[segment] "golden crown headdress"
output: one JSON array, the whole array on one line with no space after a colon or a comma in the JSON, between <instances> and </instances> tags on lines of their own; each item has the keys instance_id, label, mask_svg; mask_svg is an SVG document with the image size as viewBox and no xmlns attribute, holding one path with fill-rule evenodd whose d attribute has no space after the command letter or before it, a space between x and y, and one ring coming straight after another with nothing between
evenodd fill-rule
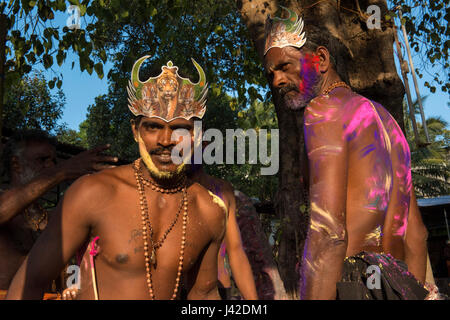
<instances>
[{"instance_id":1,"label":"golden crown headdress","mask_svg":"<svg viewBox=\"0 0 450 320\"><path fill-rule=\"evenodd\" d=\"M139 79L139 71L142 64L149 56L144 56L136 61L132 69L131 75L131 79L127 88L128 94L129 109L135 116L142 115L148 117L156 117L168 122L177 118L183 118L187 120L193 117L202 118L206 110L206 96L208 91L205 74L200 65L193 59L191 59L199 74L199 80L196 84L185 78L178 75L178 67L173 65L172 61L168 61L166 66L162 66L162 73L156 77L151 77L143 83Z\"/></svg>"},{"instance_id":2,"label":"golden crown headdress","mask_svg":"<svg viewBox=\"0 0 450 320\"><path fill-rule=\"evenodd\" d=\"M288 46L300 48L305 44L306 40L305 33L302 33L303 27L303 22L302 18L298 16L296 12L282 6L279 6L289 12L289 17L285 19L278 17L271 18L268 14L265 25L265 43L264 56L272 47L277 47L282 48Z\"/></svg>"}]
</instances>

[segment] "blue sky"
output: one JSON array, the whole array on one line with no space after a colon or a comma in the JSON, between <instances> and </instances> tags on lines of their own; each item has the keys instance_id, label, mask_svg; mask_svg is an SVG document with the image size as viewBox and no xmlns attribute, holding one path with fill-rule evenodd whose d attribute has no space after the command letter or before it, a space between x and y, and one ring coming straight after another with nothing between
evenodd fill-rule
<instances>
[{"instance_id":1,"label":"blue sky","mask_svg":"<svg viewBox=\"0 0 450 320\"><path fill-rule=\"evenodd\" d=\"M63 116L59 123L65 122L70 129L78 130L79 124L86 119L86 115L88 106L94 103L95 97L108 92L108 87L107 74L111 67L111 64L107 64L104 68L104 79L99 79L94 71L90 76L86 71L82 72L79 70L78 57L69 52L65 63L60 67L54 65L52 70L63 73L63 82L62 89L66 96L66 104ZM432 77L425 73L422 79L418 78L419 88L421 95L429 95L424 104L425 117L432 117L440 116L450 124L450 120L449 93L444 93L438 88L435 93L431 93L423 84L427 81L432 84ZM69 13L64 14L57 14L56 25L65 26ZM413 85L413 81L410 73L408 73L413 100L417 99ZM419 66L420 62L417 57L413 57L414 61L415 67ZM48 71L46 73L49 81L55 74ZM76 61L73 70L71 67L72 61ZM416 119L421 122L420 115ZM80 26L83 27L83 19ZM396 64L398 65L397 59L395 56ZM406 58L406 53L403 57Z\"/></svg>"}]
</instances>

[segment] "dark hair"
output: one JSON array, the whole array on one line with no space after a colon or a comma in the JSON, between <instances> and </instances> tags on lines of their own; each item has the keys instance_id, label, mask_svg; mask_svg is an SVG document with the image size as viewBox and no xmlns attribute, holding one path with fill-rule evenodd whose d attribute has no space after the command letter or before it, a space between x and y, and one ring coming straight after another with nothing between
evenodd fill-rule
<instances>
[{"instance_id":1,"label":"dark hair","mask_svg":"<svg viewBox=\"0 0 450 320\"><path fill-rule=\"evenodd\" d=\"M347 61L349 60L349 54L348 50L342 42L337 38L332 35L329 30L315 26L316 22L310 21L305 21L304 25L304 29L306 37L306 41L304 46L300 49L312 52L316 50L319 46L323 46L329 51L330 57L330 61L334 70L338 73L342 80L348 83L348 74L345 66Z\"/></svg>"},{"instance_id":2,"label":"dark hair","mask_svg":"<svg viewBox=\"0 0 450 320\"><path fill-rule=\"evenodd\" d=\"M27 130L23 130L15 132L8 140L3 150L2 159L3 169L2 176L6 175L9 181L11 177L11 160L13 156L21 157L24 151L28 144L32 142L43 143L48 143L56 148L57 141L55 137L51 136L46 132L42 130L38 129L31 129Z\"/></svg>"},{"instance_id":3,"label":"dark hair","mask_svg":"<svg viewBox=\"0 0 450 320\"><path fill-rule=\"evenodd\" d=\"M134 116L131 120L136 130L137 129L138 129L140 123L143 117L143 115L137 115L139 116Z\"/></svg>"}]
</instances>

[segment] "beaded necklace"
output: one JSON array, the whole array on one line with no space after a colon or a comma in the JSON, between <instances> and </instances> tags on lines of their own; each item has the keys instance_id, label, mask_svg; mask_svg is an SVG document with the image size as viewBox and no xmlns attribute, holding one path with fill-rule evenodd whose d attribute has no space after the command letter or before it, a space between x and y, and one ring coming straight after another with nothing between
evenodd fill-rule
<instances>
[{"instance_id":1,"label":"beaded necklace","mask_svg":"<svg viewBox=\"0 0 450 320\"><path fill-rule=\"evenodd\" d=\"M338 87L344 87L348 89L351 89L349 85L342 81L337 81L333 83L328 87L328 88L324 90L322 94L326 95L330 93L333 90Z\"/></svg>"},{"instance_id":2,"label":"beaded necklace","mask_svg":"<svg viewBox=\"0 0 450 320\"><path fill-rule=\"evenodd\" d=\"M37 206L40 213L38 218L32 217L30 213L29 208L24 209L24 215L25 219L30 226L32 227L33 231L37 231L39 232L43 230L43 227L41 230L40 225L43 221L47 222L48 220L48 212L44 209L43 209L41 205L38 204Z\"/></svg>"},{"instance_id":3,"label":"beaded necklace","mask_svg":"<svg viewBox=\"0 0 450 320\"><path fill-rule=\"evenodd\" d=\"M156 299L153 287L151 267L156 268L156 250L160 248L169 233L177 221L182 207L184 208L182 231L180 254L177 274L175 286L171 299L172 301L176 298L179 286L183 265L185 244L186 242L186 235L188 208L187 192L185 183L185 179L183 179L183 185L180 190L183 192L183 196L180 207L173 222L166 231L161 239L155 242L153 240L153 229L150 222L148 211L148 206L144 188L145 183L142 174L140 174L140 159L137 159L133 166L139 194L141 214L142 224L142 232L144 244L144 254L146 274L146 280L149 293L152 300ZM149 256L149 243L148 238L150 242L152 254Z\"/></svg>"}]
</instances>

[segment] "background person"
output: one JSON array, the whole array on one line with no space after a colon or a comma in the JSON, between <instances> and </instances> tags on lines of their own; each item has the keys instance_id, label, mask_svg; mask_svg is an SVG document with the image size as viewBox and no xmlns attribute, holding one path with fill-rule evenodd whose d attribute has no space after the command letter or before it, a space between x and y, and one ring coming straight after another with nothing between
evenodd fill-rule
<instances>
[{"instance_id":1,"label":"background person","mask_svg":"<svg viewBox=\"0 0 450 320\"><path fill-rule=\"evenodd\" d=\"M16 133L9 140L3 151L4 167L8 177L9 185L2 185L0 192L0 290L7 290L12 278L41 233L46 228L49 217L52 213L47 210L42 197L57 185L65 181L71 181L83 175L111 167L107 162L117 162L116 157L102 155L103 151L107 150L109 146L103 146L83 152L67 160L57 163L55 146L57 141L42 130L30 130Z\"/></svg>"}]
</instances>

